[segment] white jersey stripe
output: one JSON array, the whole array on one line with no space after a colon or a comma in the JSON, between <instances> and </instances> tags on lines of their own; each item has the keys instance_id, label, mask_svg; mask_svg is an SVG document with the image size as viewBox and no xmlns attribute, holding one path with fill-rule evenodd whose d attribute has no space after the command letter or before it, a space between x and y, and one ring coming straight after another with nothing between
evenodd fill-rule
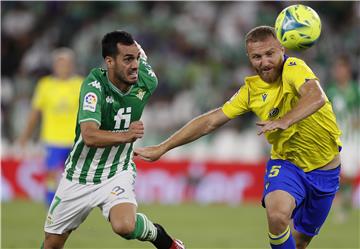
<instances>
[{"instance_id":1,"label":"white jersey stripe","mask_svg":"<svg viewBox=\"0 0 360 249\"><path fill-rule=\"evenodd\" d=\"M106 148L97 148L96 152L93 158L91 163L90 168L86 177L86 183L93 182L94 174L97 168L100 161L102 155L105 149Z\"/></svg>"},{"instance_id":2,"label":"white jersey stripe","mask_svg":"<svg viewBox=\"0 0 360 249\"><path fill-rule=\"evenodd\" d=\"M119 162L117 163L122 163L118 165L117 170L118 171L120 170L121 171L125 165L124 166L126 156L127 156L129 148L131 145L131 143L127 143L125 146L119 159Z\"/></svg>"},{"instance_id":3,"label":"white jersey stripe","mask_svg":"<svg viewBox=\"0 0 360 249\"><path fill-rule=\"evenodd\" d=\"M109 174L114 158L116 154L119 149L119 146L113 146L110 152L106 161L102 175L101 179L102 178L107 177Z\"/></svg>"},{"instance_id":4,"label":"white jersey stripe","mask_svg":"<svg viewBox=\"0 0 360 249\"><path fill-rule=\"evenodd\" d=\"M66 174L67 170L71 168L72 166L72 162L71 158L72 159L77 148L82 141L82 138L81 133L78 139L73 147L73 148L68 157L67 164L65 165L66 171L65 169L64 174Z\"/></svg>"},{"instance_id":5,"label":"white jersey stripe","mask_svg":"<svg viewBox=\"0 0 360 249\"><path fill-rule=\"evenodd\" d=\"M76 167L75 165L75 170L73 178L77 179L77 181L80 177L80 174L84 165L88 152L90 148L88 146L84 145L83 150L82 150L77 162Z\"/></svg>"}]
</instances>

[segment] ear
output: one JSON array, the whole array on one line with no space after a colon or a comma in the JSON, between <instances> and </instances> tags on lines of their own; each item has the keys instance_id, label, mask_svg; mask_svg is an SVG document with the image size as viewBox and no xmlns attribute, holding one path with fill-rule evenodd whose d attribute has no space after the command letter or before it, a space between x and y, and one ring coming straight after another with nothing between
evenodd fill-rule
<instances>
[{"instance_id":1,"label":"ear","mask_svg":"<svg viewBox=\"0 0 360 249\"><path fill-rule=\"evenodd\" d=\"M114 64L114 59L112 57L108 56L105 57L105 62L107 66L107 68L113 68Z\"/></svg>"},{"instance_id":2,"label":"ear","mask_svg":"<svg viewBox=\"0 0 360 249\"><path fill-rule=\"evenodd\" d=\"M281 51L285 54L285 47L284 46L280 44Z\"/></svg>"}]
</instances>

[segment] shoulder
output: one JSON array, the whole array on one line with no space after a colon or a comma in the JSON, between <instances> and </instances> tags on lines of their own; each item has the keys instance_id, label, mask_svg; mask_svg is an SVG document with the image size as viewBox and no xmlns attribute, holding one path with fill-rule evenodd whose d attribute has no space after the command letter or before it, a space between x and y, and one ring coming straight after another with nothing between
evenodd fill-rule
<instances>
[{"instance_id":1,"label":"shoulder","mask_svg":"<svg viewBox=\"0 0 360 249\"><path fill-rule=\"evenodd\" d=\"M145 60L144 59L140 59L139 72L139 85L142 85L146 87L151 91L155 89L158 83L158 80L156 75L149 63Z\"/></svg>"},{"instance_id":2,"label":"shoulder","mask_svg":"<svg viewBox=\"0 0 360 249\"><path fill-rule=\"evenodd\" d=\"M107 87L106 82L107 78L106 74L107 70L100 68L95 68L90 71L90 72L87 77L83 80L83 82L81 86L81 90L80 90L82 95L88 93L90 93L98 95L99 97L105 94L106 88Z\"/></svg>"},{"instance_id":3,"label":"shoulder","mask_svg":"<svg viewBox=\"0 0 360 249\"><path fill-rule=\"evenodd\" d=\"M40 78L39 79L37 84L40 85L45 85L51 83L53 80L53 76L51 75L47 75L45 76L44 76Z\"/></svg>"},{"instance_id":4,"label":"shoulder","mask_svg":"<svg viewBox=\"0 0 360 249\"><path fill-rule=\"evenodd\" d=\"M72 81L76 83L82 82L84 79L85 78L79 75L75 75L72 77Z\"/></svg>"},{"instance_id":5,"label":"shoulder","mask_svg":"<svg viewBox=\"0 0 360 249\"><path fill-rule=\"evenodd\" d=\"M306 63L302 60L298 58L294 57L288 57L284 62L283 71L287 72L288 71L295 71L300 69L301 70L305 68L308 69L310 69Z\"/></svg>"},{"instance_id":6,"label":"shoulder","mask_svg":"<svg viewBox=\"0 0 360 249\"><path fill-rule=\"evenodd\" d=\"M87 77L88 80L88 78L101 80L102 78L106 77L106 74L107 70L100 68L95 68L91 69Z\"/></svg>"}]
</instances>

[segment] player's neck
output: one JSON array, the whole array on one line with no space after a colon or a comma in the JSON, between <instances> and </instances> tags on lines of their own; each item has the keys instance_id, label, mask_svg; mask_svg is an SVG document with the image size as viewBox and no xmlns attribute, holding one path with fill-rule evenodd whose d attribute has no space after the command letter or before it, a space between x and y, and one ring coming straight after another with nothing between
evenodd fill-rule
<instances>
[{"instance_id":1,"label":"player's neck","mask_svg":"<svg viewBox=\"0 0 360 249\"><path fill-rule=\"evenodd\" d=\"M121 91L123 93L124 93L128 92L131 87L131 85L119 80L115 77L109 73L108 76L108 81Z\"/></svg>"}]
</instances>

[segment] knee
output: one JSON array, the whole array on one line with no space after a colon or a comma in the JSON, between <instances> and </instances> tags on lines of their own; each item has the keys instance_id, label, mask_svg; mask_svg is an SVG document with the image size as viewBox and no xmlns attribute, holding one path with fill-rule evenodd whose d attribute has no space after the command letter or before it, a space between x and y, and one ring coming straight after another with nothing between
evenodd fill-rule
<instances>
[{"instance_id":1,"label":"knee","mask_svg":"<svg viewBox=\"0 0 360 249\"><path fill-rule=\"evenodd\" d=\"M282 233L286 229L290 222L290 215L284 212L278 211L275 211L268 213L268 219L270 230L270 232L276 235Z\"/></svg>"},{"instance_id":2,"label":"knee","mask_svg":"<svg viewBox=\"0 0 360 249\"><path fill-rule=\"evenodd\" d=\"M126 237L132 233L135 229L135 221L130 219L124 218L124 219L112 222L112 228L115 233L123 237Z\"/></svg>"}]
</instances>

